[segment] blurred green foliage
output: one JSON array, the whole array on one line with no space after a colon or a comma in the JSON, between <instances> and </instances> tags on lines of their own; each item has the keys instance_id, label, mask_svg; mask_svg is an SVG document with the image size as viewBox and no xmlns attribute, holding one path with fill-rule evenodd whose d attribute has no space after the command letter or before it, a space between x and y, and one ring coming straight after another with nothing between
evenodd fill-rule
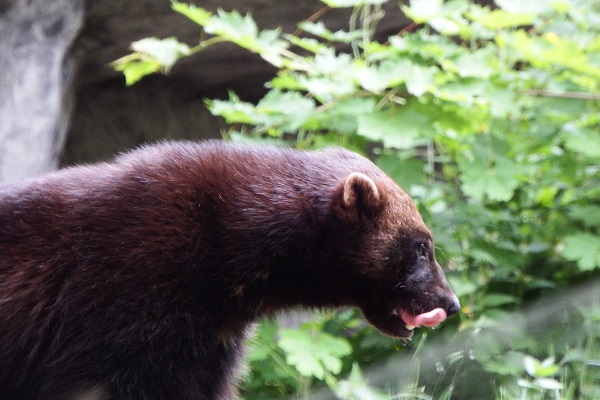
<instances>
[{"instance_id":1,"label":"blurred green foliage","mask_svg":"<svg viewBox=\"0 0 600 400\"><path fill-rule=\"evenodd\" d=\"M448 279L462 302L462 313L429 336L442 337L451 344L457 337L478 338L444 361L449 365L477 364L479 384L494 388L485 398L600 398L600 355L598 303L578 309L562 309L577 330L549 327L540 341L530 329L527 318L510 318L510 333L497 329L507 322L507 316L543 297L600 275L600 3L593 0L497 0L493 9L464 0L413 0L400 8L414 23L382 43L372 39L382 12L382 0L327 0L327 7L353 7L348 30L332 32L322 22L304 21L295 36L258 28L250 15L221 11L215 14L194 6L175 2L173 8L201 25L206 36L195 48L172 39L146 39L133 45L134 53L114 63L131 84L152 71L166 72L177 59L224 40L259 54L280 70L268 85L269 93L256 104L244 103L232 92L228 100L207 100L208 107L233 127L223 135L231 141L266 141L308 149L340 144L370 157L414 198L436 238L439 259L447 266ZM323 381L343 399L391 398L366 385L358 366L377 362L407 346L383 337L366 326L355 310L324 314L296 330L284 330L267 321L259 329L250 358L252 370L247 376L244 394L247 399L281 398L294 393L307 393L316 381ZM457 395L459 370L443 388L418 376L402 398L469 398L468 391ZM484 340L481 332L501 332Z\"/></svg>"}]
</instances>

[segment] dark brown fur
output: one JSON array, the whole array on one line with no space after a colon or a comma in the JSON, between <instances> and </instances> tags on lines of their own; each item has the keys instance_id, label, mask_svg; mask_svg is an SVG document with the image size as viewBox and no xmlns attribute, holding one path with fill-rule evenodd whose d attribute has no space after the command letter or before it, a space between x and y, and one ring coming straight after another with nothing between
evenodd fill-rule
<instances>
[{"instance_id":1,"label":"dark brown fur","mask_svg":"<svg viewBox=\"0 0 600 400\"><path fill-rule=\"evenodd\" d=\"M83 398L84 394L100 399L235 399L234 377L248 326L259 317L296 306L315 307L360 306L368 320L384 332L398 337L410 334L390 309L400 306L417 314L439 306L456 313L458 304L434 258L430 234L409 197L367 159L341 149L312 152L236 146L211 141L205 144L169 143L144 148L118 158L115 162L67 169L20 184L0 187L0 400L50 400ZM428 254L425 258L414 250L425 242ZM360 173L347 181L352 172Z\"/></svg>"}]
</instances>

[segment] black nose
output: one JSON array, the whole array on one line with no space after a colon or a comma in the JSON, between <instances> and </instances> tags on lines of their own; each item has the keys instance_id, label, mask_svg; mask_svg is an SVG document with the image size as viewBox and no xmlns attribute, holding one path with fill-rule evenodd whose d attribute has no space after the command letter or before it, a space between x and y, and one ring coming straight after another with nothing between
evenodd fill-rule
<instances>
[{"instance_id":1,"label":"black nose","mask_svg":"<svg viewBox=\"0 0 600 400\"><path fill-rule=\"evenodd\" d=\"M457 300L455 301L453 301L446 311L448 317L454 315L458 313L460 309L460 305Z\"/></svg>"}]
</instances>

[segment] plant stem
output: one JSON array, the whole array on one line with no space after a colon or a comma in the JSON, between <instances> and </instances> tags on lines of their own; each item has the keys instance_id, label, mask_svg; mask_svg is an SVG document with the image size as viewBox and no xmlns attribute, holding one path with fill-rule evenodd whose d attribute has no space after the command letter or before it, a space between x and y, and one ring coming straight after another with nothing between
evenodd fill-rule
<instances>
[{"instance_id":1,"label":"plant stem","mask_svg":"<svg viewBox=\"0 0 600 400\"><path fill-rule=\"evenodd\" d=\"M600 94L596 94L581 92L558 92L550 91L539 89L533 89L525 92L526 95L538 97L552 97L572 99L591 100L600 100Z\"/></svg>"}]
</instances>

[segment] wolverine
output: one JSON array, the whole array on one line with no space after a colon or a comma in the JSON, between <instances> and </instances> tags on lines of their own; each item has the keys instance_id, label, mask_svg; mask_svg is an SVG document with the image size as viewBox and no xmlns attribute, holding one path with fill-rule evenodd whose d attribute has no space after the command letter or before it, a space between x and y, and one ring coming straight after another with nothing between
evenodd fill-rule
<instances>
[{"instance_id":1,"label":"wolverine","mask_svg":"<svg viewBox=\"0 0 600 400\"><path fill-rule=\"evenodd\" d=\"M236 399L236 383L248 333L256 319L294 308L358 307L369 322L386 335L407 339L417 326L435 326L459 310L458 302L435 258L433 239L410 197L367 158L341 148L309 151L211 142L167 142L142 148L123 155L111 162L67 168L19 183L0 186L0 398L4 400L225 400Z\"/></svg>"}]
</instances>

